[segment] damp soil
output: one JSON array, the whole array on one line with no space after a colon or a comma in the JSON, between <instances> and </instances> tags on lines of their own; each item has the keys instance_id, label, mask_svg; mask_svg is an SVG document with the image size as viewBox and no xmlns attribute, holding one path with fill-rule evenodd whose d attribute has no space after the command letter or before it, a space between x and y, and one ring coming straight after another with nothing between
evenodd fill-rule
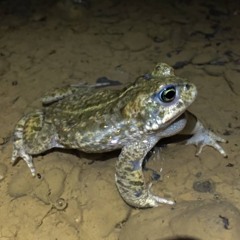
<instances>
[{"instance_id":1,"label":"damp soil","mask_svg":"<svg viewBox=\"0 0 240 240\"><path fill-rule=\"evenodd\" d=\"M169 1L127 1L123 0L83 1L73 2L69 0L60 1L32 0L11 1L1 0L0 5L0 178L0 240L28 240L32 239L85 240L129 240L133 239L146 240L178 240L182 239L195 240L238 240L240 235L239 223L240 219L240 147L240 46L240 5L238 1L199 1L195 0ZM196 148L192 146L170 144L157 150L155 156L148 161L145 172L147 180L155 173L153 188L154 193L177 201L174 206L161 205L157 208L141 210L130 207L121 199L114 183L115 162L119 153L108 153L97 156L73 152L55 150L33 158L38 174L34 179L24 161L20 160L13 167L10 162L12 151L12 134L15 124L23 114L37 108L41 107L39 99L49 90L70 84L83 83L93 84L98 79L109 79L125 85L140 76L151 71L157 62L165 62L174 67L177 75L187 78L198 87L198 97L190 109L206 126L229 142L222 145L228 154L228 158L224 158L215 150L210 147L205 147L199 158L195 157Z\"/></svg>"}]
</instances>

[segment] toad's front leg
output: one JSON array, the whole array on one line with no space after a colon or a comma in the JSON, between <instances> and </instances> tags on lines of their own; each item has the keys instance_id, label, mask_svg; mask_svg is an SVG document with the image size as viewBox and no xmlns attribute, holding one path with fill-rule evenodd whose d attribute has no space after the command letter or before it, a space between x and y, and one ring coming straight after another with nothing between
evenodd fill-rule
<instances>
[{"instance_id":1,"label":"toad's front leg","mask_svg":"<svg viewBox=\"0 0 240 240\"><path fill-rule=\"evenodd\" d=\"M122 197L129 205L140 208L155 207L162 203L167 204L174 204L175 202L155 195L150 192L151 185L150 183L148 187L146 183L145 183L143 174L142 170L142 166L143 160L150 148L148 143L140 142L136 142L128 145L123 148L118 160L116 164L116 173L115 178L117 187Z\"/></svg>"},{"instance_id":2,"label":"toad's front leg","mask_svg":"<svg viewBox=\"0 0 240 240\"><path fill-rule=\"evenodd\" d=\"M185 128L182 132L184 132L192 135L192 137L187 140L185 144L193 144L197 146L197 150L196 155L197 156L201 153L204 146L210 146L216 149L219 153L225 157L227 157L227 153L225 151L218 143L219 142L226 143L227 141L221 137L217 136L216 134L209 130L205 128L201 122L191 113L187 111L184 116L187 118L187 124Z\"/></svg>"}]
</instances>

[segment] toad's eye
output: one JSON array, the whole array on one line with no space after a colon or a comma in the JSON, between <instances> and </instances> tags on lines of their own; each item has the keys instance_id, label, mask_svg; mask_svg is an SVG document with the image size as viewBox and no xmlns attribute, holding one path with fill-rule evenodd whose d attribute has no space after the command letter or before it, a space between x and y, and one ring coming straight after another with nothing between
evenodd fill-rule
<instances>
[{"instance_id":1,"label":"toad's eye","mask_svg":"<svg viewBox=\"0 0 240 240\"><path fill-rule=\"evenodd\" d=\"M167 103L171 102L175 99L176 95L176 90L174 86L172 85L170 85L166 87L159 92L159 98L162 102Z\"/></svg>"}]
</instances>

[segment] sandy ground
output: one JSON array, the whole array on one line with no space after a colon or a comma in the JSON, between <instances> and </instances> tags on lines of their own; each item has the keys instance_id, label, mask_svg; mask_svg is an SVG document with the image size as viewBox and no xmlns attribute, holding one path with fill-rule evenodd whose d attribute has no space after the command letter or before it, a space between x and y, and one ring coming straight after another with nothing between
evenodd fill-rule
<instances>
[{"instance_id":1,"label":"sandy ground","mask_svg":"<svg viewBox=\"0 0 240 240\"><path fill-rule=\"evenodd\" d=\"M118 240L184 240L240 240L240 182L239 143L240 125L239 121L240 91L240 5L235 1L195 1L188 0L176 1L93 1L89 4L73 4L69 1L26 0L18 1L1 1L0 7L0 136L0 240L35 240L39 239L64 240L96 240L101 239ZM114 169L117 153L93 156L64 151L53 151L33 159L40 175L33 179L25 163L21 160L13 167L10 162L12 147L11 134L18 119L26 112L40 106L39 98L49 90L68 84L81 82L94 83L97 78L105 76L111 79L118 80L125 84L134 80L140 75L150 71L156 63L162 61L174 66L177 75L189 78L198 87L199 95L190 110L199 117L206 126L229 141L224 147L228 154L227 160L211 147L205 147L199 158L195 157L195 146L171 145L161 151L160 157L148 162L156 169L162 169L161 181L154 183L153 191L158 194L176 200L177 204L173 207L163 205L157 208L141 210L132 208L125 204L117 192L114 182Z\"/></svg>"}]
</instances>

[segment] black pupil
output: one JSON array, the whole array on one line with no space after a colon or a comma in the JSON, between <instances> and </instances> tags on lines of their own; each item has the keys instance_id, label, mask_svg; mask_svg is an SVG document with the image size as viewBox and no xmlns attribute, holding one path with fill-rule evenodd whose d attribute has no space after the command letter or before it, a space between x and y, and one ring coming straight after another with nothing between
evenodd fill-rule
<instances>
[{"instance_id":1,"label":"black pupil","mask_svg":"<svg viewBox=\"0 0 240 240\"><path fill-rule=\"evenodd\" d=\"M170 87L168 87L162 91L161 96L160 96L162 101L165 102L170 102L174 100L176 93L176 91L174 87L172 86Z\"/></svg>"}]
</instances>

